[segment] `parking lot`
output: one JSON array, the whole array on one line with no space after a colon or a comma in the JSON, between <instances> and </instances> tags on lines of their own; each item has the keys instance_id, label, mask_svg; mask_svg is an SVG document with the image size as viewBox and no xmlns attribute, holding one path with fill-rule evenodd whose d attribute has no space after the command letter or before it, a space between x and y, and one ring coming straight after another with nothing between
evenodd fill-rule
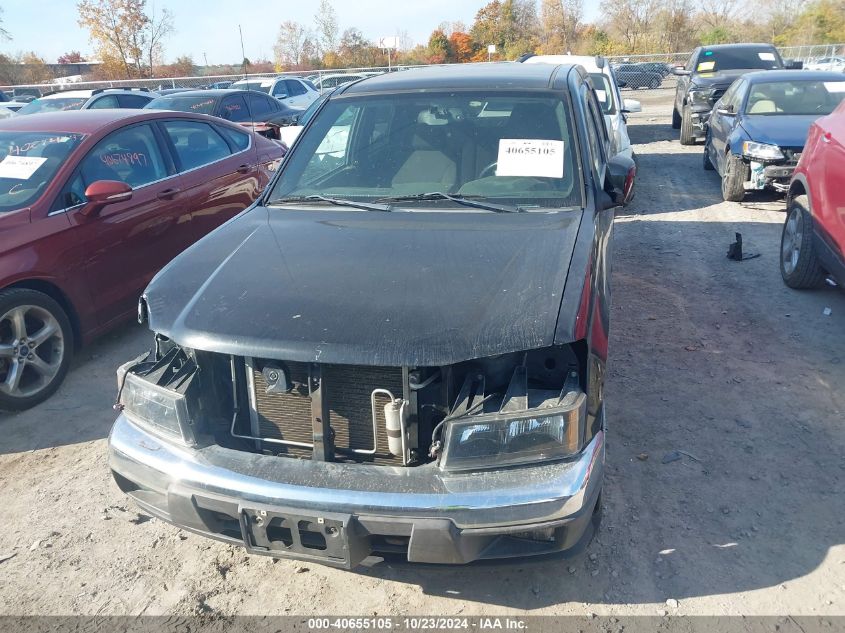
<instances>
[{"instance_id":1,"label":"parking lot","mask_svg":"<svg viewBox=\"0 0 845 633\"><path fill-rule=\"evenodd\" d=\"M618 215L614 233L613 306L610 355L608 460L603 527L588 552L572 560L525 560L460 568L412 565L392 560L348 572L297 562L247 556L242 550L182 532L137 511L110 479L105 440L114 417L115 367L147 348L150 335L130 324L82 351L60 392L44 404L21 414L0 413L0 614L471 614L516 613L549 614L845 614L845 432L845 293L837 288L801 293L784 287L777 267L784 201L766 193L740 204L721 202L718 176L701 169L701 147L681 147L670 125L671 95L667 90L631 93L644 100L642 112L629 121L639 167L635 202ZM737 231L742 233L746 252L761 256L738 263L724 256Z\"/></svg>"}]
</instances>

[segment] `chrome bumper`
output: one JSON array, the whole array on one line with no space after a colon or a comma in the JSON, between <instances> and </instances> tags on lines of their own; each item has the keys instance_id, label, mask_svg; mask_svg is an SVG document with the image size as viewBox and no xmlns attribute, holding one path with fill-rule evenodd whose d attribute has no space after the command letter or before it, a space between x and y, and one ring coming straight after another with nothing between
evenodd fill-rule
<instances>
[{"instance_id":1,"label":"chrome bumper","mask_svg":"<svg viewBox=\"0 0 845 633\"><path fill-rule=\"evenodd\" d=\"M119 486L147 511L180 527L210 537L246 546L255 553L312 560L351 568L360 561L331 562L294 546L291 551L257 551L250 547L244 516L246 510L285 512L296 518L313 517L322 523L322 516L347 516L351 532L359 536L365 552L381 551L380 544L401 544L411 562L462 563L481 558L497 558L571 549L586 539L601 488L604 459L604 432L599 432L579 456L565 462L472 473L447 473L432 465L406 468L317 462L249 453L215 446L193 449L170 444L119 416L109 437L109 463ZM533 540L523 533L542 531L553 537Z\"/></svg>"}]
</instances>

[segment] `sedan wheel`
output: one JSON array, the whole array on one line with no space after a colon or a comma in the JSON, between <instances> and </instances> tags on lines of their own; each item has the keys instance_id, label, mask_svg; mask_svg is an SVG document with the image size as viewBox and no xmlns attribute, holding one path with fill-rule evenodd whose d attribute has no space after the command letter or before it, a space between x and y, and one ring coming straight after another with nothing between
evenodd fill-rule
<instances>
[{"instance_id":1,"label":"sedan wheel","mask_svg":"<svg viewBox=\"0 0 845 633\"><path fill-rule=\"evenodd\" d=\"M31 407L49 397L60 385L66 373L72 346L72 335L67 317L59 305L48 296L31 290L13 289L0 292L0 408L20 410Z\"/></svg>"}]
</instances>

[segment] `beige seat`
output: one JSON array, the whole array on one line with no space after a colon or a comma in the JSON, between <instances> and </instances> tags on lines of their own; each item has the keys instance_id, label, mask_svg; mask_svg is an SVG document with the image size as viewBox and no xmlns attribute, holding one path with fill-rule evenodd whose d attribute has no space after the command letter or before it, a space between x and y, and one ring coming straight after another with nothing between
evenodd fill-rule
<instances>
[{"instance_id":1,"label":"beige seat","mask_svg":"<svg viewBox=\"0 0 845 633\"><path fill-rule=\"evenodd\" d=\"M411 152L392 179L393 190L405 190L409 193L423 193L435 191L449 191L455 186L457 177L456 162L439 149L445 147L444 131L437 129L444 126L432 125L427 122L418 122L411 143ZM412 185L413 191L407 186ZM421 116L420 121L426 120Z\"/></svg>"},{"instance_id":2,"label":"beige seat","mask_svg":"<svg viewBox=\"0 0 845 633\"><path fill-rule=\"evenodd\" d=\"M772 114L780 111L775 102L769 99L762 99L753 103L748 112L750 114Z\"/></svg>"}]
</instances>

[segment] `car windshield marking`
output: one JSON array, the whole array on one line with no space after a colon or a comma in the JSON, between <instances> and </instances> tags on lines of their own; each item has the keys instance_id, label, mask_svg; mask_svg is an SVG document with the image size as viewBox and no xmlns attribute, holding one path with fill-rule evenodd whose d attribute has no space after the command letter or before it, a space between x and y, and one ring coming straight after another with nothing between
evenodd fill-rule
<instances>
[{"instance_id":1,"label":"car windshield marking","mask_svg":"<svg viewBox=\"0 0 845 633\"><path fill-rule=\"evenodd\" d=\"M383 202L395 202L425 200L448 200L463 205L492 211L502 213L514 213L523 212L524 208L517 206L502 205L484 201L483 196L473 196L453 195L441 192L432 192L427 193L380 198L378 201Z\"/></svg>"},{"instance_id":2,"label":"car windshield marking","mask_svg":"<svg viewBox=\"0 0 845 633\"><path fill-rule=\"evenodd\" d=\"M275 206L287 204L305 203L318 201L340 206L345 206L367 210L386 212L392 211L391 205L376 204L361 202L340 198L317 195L308 195L306 196L291 196L275 199L269 202L269 206Z\"/></svg>"}]
</instances>

